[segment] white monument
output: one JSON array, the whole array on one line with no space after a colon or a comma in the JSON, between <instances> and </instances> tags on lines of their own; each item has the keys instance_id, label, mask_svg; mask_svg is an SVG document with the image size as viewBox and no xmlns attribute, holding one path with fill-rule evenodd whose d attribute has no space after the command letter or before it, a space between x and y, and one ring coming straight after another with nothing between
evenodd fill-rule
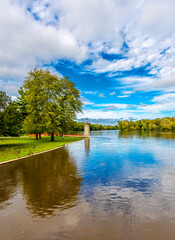
<instances>
[{"instance_id":1,"label":"white monument","mask_svg":"<svg viewBox=\"0 0 175 240\"><path fill-rule=\"evenodd\" d=\"M90 137L90 126L88 122L88 120L86 120L84 126L84 136L89 137Z\"/></svg>"}]
</instances>

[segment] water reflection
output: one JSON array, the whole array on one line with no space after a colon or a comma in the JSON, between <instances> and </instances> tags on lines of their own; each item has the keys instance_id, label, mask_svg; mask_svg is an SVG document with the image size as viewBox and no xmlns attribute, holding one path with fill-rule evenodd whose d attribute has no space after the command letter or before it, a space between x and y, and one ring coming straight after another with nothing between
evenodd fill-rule
<instances>
[{"instance_id":1,"label":"water reflection","mask_svg":"<svg viewBox=\"0 0 175 240\"><path fill-rule=\"evenodd\" d=\"M22 177L23 191L26 197L27 204L29 208L34 213L43 217L48 214L53 214L55 209L59 208L64 209L69 208L76 205L77 195L79 191L81 183L81 178L77 172L77 168L75 163L69 156L69 152L65 149L61 149L58 151L49 152L43 156L38 155L34 157L30 161L25 161L22 171Z\"/></svg>"},{"instance_id":2,"label":"water reflection","mask_svg":"<svg viewBox=\"0 0 175 240\"><path fill-rule=\"evenodd\" d=\"M11 164L7 167L4 165L0 166L0 209L5 207L5 206L10 204L11 203L7 201L10 200L17 191L17 187L19 179L18 173L17 173L16 169L13 164Z\"/></svg>"},{"instance_id":3,"label":"water reflection","mask_svg":"<svg viewBox=\"0 0 175 240\"><path fill-rule=\"evenodd\" d=\"M79 147L77 144L77 149L69 148L72 153L79 163L79 169L84 173L83 177L84 177L83 185L81 189L81 193L91 206L95 215L100 215L107 216L120 213L125 219L129 219L125 216L130 213L133 220L133 215L138 217L149 209L147 216L151 219L153 216L157 218L161 216L161 214L168 216L173 215L172 212L175 212L175 208L173 204L175 200L175 194L171 194L175 192L175 188L171 181L172 177L169 170L175 169L175 150L173 141L167 142L167 139L174 139L175 134L171 133L154 133L130 132L132 133L113 131L101 131L95 132L91 139L91 145L89 155L83 155L83 151L78 151ZM171 182L169 187L167 185L167 180ZM151 205L146 205L148 201ZM163 189L166 189L165 193Z\"/></svg>"},{"instance_id":4,"label":"water reflection","mask_svg":"<svg viewBox=\"0 0 175 240\"><path fill-rule=\"evenodd\" d=\"M90 148L90 138L85 138L84 140L85 150L88 155Z\"/></svg>"},{"instance_id":5,"label":"water reflection","mask_svg":"<svg viewBox=\"0 0 175 240\"><path fill-rule=\"evenodd\" d=\"M132 239L145 240L149 239L160 240L167 240L174 239L175 235L174 223L175 223L175 156L175 134L171 133L160 133L104 131L93 132L91 139L87 138L56 151L51 152L33 157L24 161L19 161L9 165L0 166L0 190L2 194L0 194L0 225L0 239L77 239L75 240L84 239L116 239L125 240ZM6 224L10 224L10 234L5 228ZM30 234L19 235L24 230Z\"/></svg>"},{"instance_id":6,"label":"water reflection","mask_svg":"<svg viewBox=\"0 0 175 240\"><path fill-rule=\"evenodd\" d=\"M2 166L0 174L1 178L0 187L0 201L6 201L10 198L15 191L18 179L18 184L22 185L22 193L26 200L26 205L29 210L34 214L39 216L44 217L48 215L53 215L55 209L64 209L72 207L76 205L77 195L79 191L81 184L82 179L77 172L77 168L76 164L74 160L70 158L68 150L64 149L61 149L53 151L40 155L37 155L22 161ZM14 164L17 166L14 168Z\"/></svg>"},{"instance_id":7,"label":"water reflection","mask_svg":"<svg viewBox=\"0 0 175 240\"><path fill-rule=\"evenodd\" d=\"M145 131L119 131L118 133L118 137L121 138L131 138L135 137L146 138L150 137L154 138L158 138L174 140L175 138L175 133L173 132L164 132L148 131L149 132Z\"/></svg>"}]
</instances>

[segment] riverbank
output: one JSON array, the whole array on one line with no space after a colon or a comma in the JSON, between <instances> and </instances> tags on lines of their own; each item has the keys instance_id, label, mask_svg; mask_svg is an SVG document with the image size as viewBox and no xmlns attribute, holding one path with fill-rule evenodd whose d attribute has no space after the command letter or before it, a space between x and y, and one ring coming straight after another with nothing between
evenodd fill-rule
<instances>
[{"instance_id":1,"label":"riverbank","mask_svg":"<svg viewBox=\"0 0 175 240\"><path fill-rule=\"evenodd\" d=\"M50 137L48 135L47 137L43 137L37 141L32 137L16 137L0 138L0 163L15 159L33 155L37 153L39 153L57 148L62 146L66 144L81 140L85 137L64 137L64 140L63 138L59 136L55 136L55 141L53 142L50 141Z\"/></svg>"}]
</instances>

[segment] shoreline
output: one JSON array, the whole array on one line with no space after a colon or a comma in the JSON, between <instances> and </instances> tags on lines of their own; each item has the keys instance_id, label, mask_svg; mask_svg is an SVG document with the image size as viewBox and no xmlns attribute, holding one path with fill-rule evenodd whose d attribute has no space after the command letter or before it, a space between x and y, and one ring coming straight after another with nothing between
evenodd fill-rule
<instances>
[{"instance_id":1,"label":"shoreline","mask_svg":"<svg viewBox=\"0 0 175 240\"><path fill-rule=\"evenodd\" d=\"M81 141L86 138L84 136L84 138L79 140L68 143L58 147L47 150L33 154L28 156L20 157L15 159L7 160L0 162L0 165L10 163L15 161L24 159L37 155L48 152L59 149L60 148L61 148L70 144L72 144L76 142Z\"/></svg>"}]
</instances>

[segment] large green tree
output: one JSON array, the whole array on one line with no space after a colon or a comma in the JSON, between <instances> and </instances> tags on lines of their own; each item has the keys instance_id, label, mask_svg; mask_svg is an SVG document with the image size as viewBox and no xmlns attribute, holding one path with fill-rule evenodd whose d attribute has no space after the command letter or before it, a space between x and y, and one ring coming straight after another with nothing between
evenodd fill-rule
<instances>
[{"instance_id":1,"label":"large green tree","mask_svg":"<svg viewBox=\"0 0 175 240\"><path fill-rule=\"evenodd\" d=\"M40 69L40 70L35 69L30 72L26 78L23 86L24 92L24 99L26 106L27 116L24 121L24 129L29 132L35 133L37 139L38 133L44 132L48 132L51 136L51 140L54 141L54 133L63 132L67 130L71 124L76 118L76 113L81 111L82 105L80 98L80 94L74 83L69 80L68 77L59 79L57 75L51 74L49 71Z\"/></svg>"},{"instance_id":2,"label":"large green tree","mask_svg":"<svg viewBox=\"0 0 175 240\"><path fill-rule=\"evenodd\" d=\"M39 134L44 131L43 115L43 111L45 99L43 79L44 79L47 72L47 71L41 69L39 70L35 68L33 71L30 71L25 79L23 86L20 90L19 92L20 96L19 101L21 103L21 107L24 111L24 115L26 112L26 118L24 119L23 130L28 133L33 133L36 135L36 139L38 139L38 134Z\"/></svg>"},{"instance_id":3,"label":"large green tree","mask_svg":"<svg viewBox=\"0 0 175 240\"><path fill-rule=\"evenodd\" d=\"M57 76L54 76L49 86L49 92L51 95L46 103L48 105L45 109L44 120L46 124L46 127L49 133L51 133L51 139L53 142L54 138L54 132L63 132L67 131L70 127L72 123L76 118L76 113L81 111L82 106L82 102L80 100L80 94L78 90L75 86L73 82L70 81L68 77L59 79L58 78Z\"/></svg>"}]
</instances>

